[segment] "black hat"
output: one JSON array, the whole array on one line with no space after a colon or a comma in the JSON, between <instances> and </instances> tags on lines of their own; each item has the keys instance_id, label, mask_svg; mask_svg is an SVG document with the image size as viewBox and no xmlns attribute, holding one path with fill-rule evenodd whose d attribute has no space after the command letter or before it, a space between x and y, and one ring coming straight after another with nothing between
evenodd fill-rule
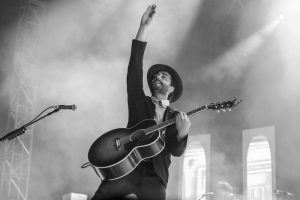
<instances>
[{"instance_id":1,"label":"black hat","mask_svg":"<svg viewBox=\"0 0 300 200\"><path fill-rule=\"evenodd\" d=\"M156 74L161 71L163 71L167 72L171 75L172 81L172 83L174 86L173 99L172 97L171 102L174 102L179 99L182 94L183 90L183 86L182 81L179 75L174 69L167 65L161 64L156 64L152 66L151 66L147 74L147 81L151 91L152 93L151 82Z\"/></svg>"}]
</instances>

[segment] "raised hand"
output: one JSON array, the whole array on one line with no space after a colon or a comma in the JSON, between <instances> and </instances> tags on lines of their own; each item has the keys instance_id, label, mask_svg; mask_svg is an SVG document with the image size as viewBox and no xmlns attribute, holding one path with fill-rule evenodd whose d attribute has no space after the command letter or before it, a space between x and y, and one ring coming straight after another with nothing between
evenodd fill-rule
<instances>
[{"instance_id":1,"label":"raised hand","mask_svg":"<svg viewBox=\"0 0 300 200\"><path fill-rule=\"evenodd\" d=\"M149 25L153 18L156 12L156 5L154 4L151 5L150 4L144 13L141 20L141 26L145 26Z\"/></svg>"},{"instance_id":2,"label":"raised hand","mask_svg":"<svg viewBox=\"0 0 300 200\"><path fill-rule=\"evenodd\" d=\"M150 4L144 13L141 19L140 26L138 32L136 36L136 39L141 41L145 41L145 30L151 22L156 12L156 5L154 4L151 5Z\"/></svg>"}]
</instances>

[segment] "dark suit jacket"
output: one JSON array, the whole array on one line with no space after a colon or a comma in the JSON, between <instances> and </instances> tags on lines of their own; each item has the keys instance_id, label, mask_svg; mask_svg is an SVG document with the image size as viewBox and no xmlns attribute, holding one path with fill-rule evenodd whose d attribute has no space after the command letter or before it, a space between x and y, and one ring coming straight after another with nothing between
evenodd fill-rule
<instances>
[{"instance_id":1,"label":"dark suit jacket","mask_svg":"<svg viewBox=\"0 0 300 200\"><path fill-rule=\"evenodd\" d=\"M146 42L142 42L137 40L133 40L132 43L131 54L128 68L127 77L128 108L129 114L129 118L128 122L127 127L131 127L141 121L145 119L154 119L155 111L155 106L152 101L150 97L145 95L143 88L143 58L146 45ZM187 137L179 142L177 136L177 130L174 124L166 129L165 136L165 147L163 151L158 155L150 159L153 164L155 172L161 179L165 185L167 185L169 174L168 169L170 165L171 161L171 155L179 157L183 154L186 147L187 141ZM173 108L167 107L165 114L167 118L173 117L177 111Z\"/></svg>"}]
</instances>

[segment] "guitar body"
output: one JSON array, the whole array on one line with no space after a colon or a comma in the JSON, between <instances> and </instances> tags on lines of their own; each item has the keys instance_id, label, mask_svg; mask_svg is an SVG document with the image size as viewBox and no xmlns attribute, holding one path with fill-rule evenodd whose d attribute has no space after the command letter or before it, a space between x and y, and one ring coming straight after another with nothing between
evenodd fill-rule
<instances>
[{"instance_id":1,"label":"guitar body","mask_svg":"<svg viewBox=\"0 0 300 200\"><path fill-rule=\"evenodd\" d=\"M130 135L139 133L139 134L143 135L146 128L156 125L156 121L148 119L141 122L131 128L121 128L115 129L105 133L98 138L92 145L89 150L88 157L91 164L97 175L104 179L112 180L120 178L128 174L136 168L141 161L147 158L153 157L161 152L164 148L165 144L161 134L157 131L149 136L144 137L137 142L133 143L130 142Z\"/></svg>"}]
</instances>

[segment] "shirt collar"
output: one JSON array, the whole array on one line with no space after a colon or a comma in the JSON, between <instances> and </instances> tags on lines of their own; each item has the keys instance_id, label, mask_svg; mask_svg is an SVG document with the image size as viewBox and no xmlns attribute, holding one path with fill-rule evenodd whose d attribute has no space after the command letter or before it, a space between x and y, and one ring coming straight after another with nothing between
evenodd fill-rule
<instances>
[{"instance_id":1,"label":"shirt collar","mask_svg":"<svg viewBox=\"0 0 300 200\"><path fill-rule=\"evenodd\" d=\"M152 96L151 97L153 103L158 105L163 108L165 108L169 106L170 105L169 100L159 100L156 98Z\"/></svg>"}]
</instances>

